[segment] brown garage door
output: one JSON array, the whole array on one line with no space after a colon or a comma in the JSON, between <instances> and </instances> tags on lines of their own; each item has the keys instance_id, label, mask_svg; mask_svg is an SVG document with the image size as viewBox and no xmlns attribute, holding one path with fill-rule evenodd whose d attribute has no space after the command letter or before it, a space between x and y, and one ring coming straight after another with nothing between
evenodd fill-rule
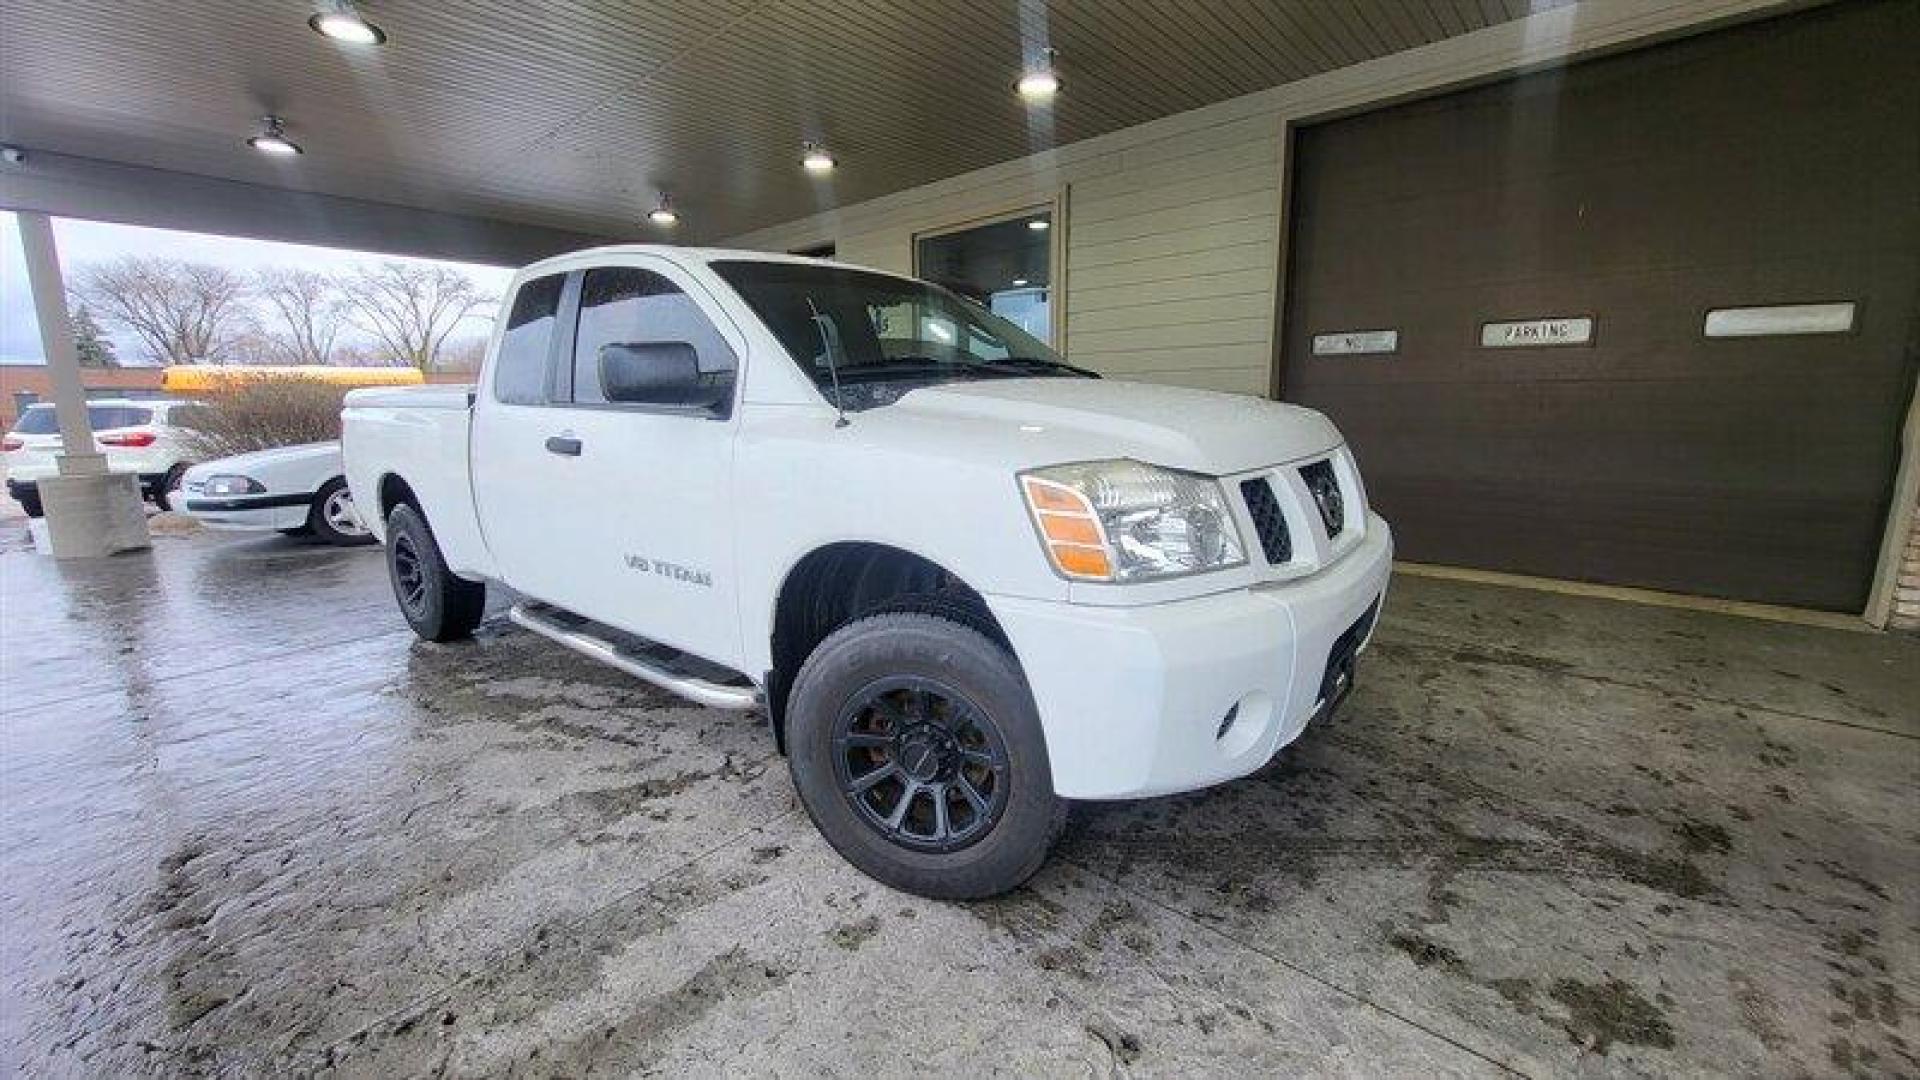
<instances>
[{"instance_id":1,"label":"brown garage door","mask_svg":"<svg viewBox=\"0 0 1920 1080\"><path fill-rule=\"evenodd\" d=\"M1405 559L1845 611L1864 608L1887 511L1902 422L1914 385L1920 256L1920 3L1892 0L1839 5L1312 127L1298 132L1281 395L1329 412L1357 449L1375 505L1391 519ZM1857 304L1851 333L1709 339L1702 330L1709 309L1840 301ZM1589 345L1483 348L1483 323L1570 317L1593 319ZM1396 329L1398 350L1390 355L1314 355L1316 334Z\"/></svg>"}]
</instances>

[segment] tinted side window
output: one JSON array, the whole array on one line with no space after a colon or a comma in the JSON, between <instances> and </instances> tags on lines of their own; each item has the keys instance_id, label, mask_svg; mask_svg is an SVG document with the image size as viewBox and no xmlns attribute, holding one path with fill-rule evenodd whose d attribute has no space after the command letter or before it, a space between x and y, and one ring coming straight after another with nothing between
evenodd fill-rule
<instances>
[{"instance_id":1,"label":"tinted side window","mask_svg":"<svg viewBox=\"0 0 1920 1080\"><path fill-rule=\"evenodd\" d=\"M152 409L123 406L89 406L88 410L90 426L96 431L139 426L149 424L152 419Z\"/></svg>"},{"instance_id":2,"label":"tinted side window","mask_svg":"<svg viewBox=\"0 0 1920 1080\"><path fill-rule=\"evenodd\" d=\"M22 434L52 434L59 430L55 408L51 406L36 406L23 410L13 431Z\"/></svg>"},{"instance_id":3,"label":"tinted side window","mask_svg":"<svg viewBox=\"0 0 1920 1080\"><path fill-rule=\"evenodd\" d=\"M736 369L735 354L690 296L659 274L635 268L606 268L587 271L582 286L574 359L574 401L585 403L607 402L600 374L601 348L611 345L647 345L680 342L692 347L697 358L697 374L689 389L699 387L712 393L686 395L729 402Z\"/></svg>"},{"instance_id":4,"label":"tinted side window","mask_svg":"<svg viewBox=\"0 0 1920 1080\"><path fill-rule=\"evenodd\" d=\"M517 404L540 404L545 402L550 349L565 275L557 273L522 284L516 295L503 332L492 381L496 401Z\"/></svg>"}]
</instances>

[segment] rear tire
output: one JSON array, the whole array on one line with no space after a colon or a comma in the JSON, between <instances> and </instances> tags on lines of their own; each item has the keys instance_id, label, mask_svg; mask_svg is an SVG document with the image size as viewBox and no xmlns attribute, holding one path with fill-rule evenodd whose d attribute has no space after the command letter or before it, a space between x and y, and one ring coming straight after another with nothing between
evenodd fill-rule
<instances>
[{"instance_id":1,"label":"rear tire","mask_svg":"<svg viewBox=\"0 0 1920 1080\"><path fill-rule=\"evenodd\" d=\"M29 518L37 519L44 517L44 510L40 495L36 489L22 490L16 499Z\"/></svg>"},{"instance_id":2,"label":"rear tire","mask_svg":"<svg viewBox=\"0 0 1920 1080\"><path fill-rule=\"evenodd\" d=\"M412 505L403 503L393 508L388 517L387 558L390 579L403 616L418 637L438 643L469 637L484 613L486 590L484 583L465 580L450 572L423 515Z\"/></svg>"},{"instance_id":3,"label":"rear tire","mask_svg":"<svg viewBox=\"0 0 1920 1080\"><path fill-rule=\"evenodd\" d=\"M1013 655L978 630L934 614L894 612L859 619L828 636L808 657L795 680L787 712L789 766L802 803L826 840L855 867L889 887L935 899L962 900L994 896L1017 887L1040 868L1066 820L1067 804L1054 795L1044 738L1029 688Z\"/></svg>"},{"instance_id":4,"label":"rear tire","mask_svg":"<svg viewBox=\"0 0 1920 1080\"><path fill-rule=\"evenodd\" d=\"M377 541L356 513L346 481L343 477L335 477L324 483L315 495L310 508L306 527L312 534L334 546L349 547L370 545Z\"/></svg>"}]
</instances>

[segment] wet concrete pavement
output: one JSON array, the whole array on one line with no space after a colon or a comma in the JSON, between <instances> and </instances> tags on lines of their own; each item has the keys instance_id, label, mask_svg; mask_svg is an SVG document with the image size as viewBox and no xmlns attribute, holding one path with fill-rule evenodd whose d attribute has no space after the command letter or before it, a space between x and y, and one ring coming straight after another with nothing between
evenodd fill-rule
<instances>
[{"instance_id":1,"label":"wet concrete pavement","mask_svg":"<svg viewBox=\"0 0 1920 1080\"><path fill-rule=\"evenodd\" d=\"M0 1066L55 1075L226 1073L426 1074L1151 1075L1916 1075L1920 1046L1920 642L1401 576L1348 708L1251 779L1187 797L1078 807L1055 859L1029 887L992 903L942 906L884 890L840 862L810 828L758 718L691 707L493 619L471 645L415 642L394 613L378 552L205 534L158 537L154 552L67 566L0 544L0 957Z\"/></svg>"}]
</instances>

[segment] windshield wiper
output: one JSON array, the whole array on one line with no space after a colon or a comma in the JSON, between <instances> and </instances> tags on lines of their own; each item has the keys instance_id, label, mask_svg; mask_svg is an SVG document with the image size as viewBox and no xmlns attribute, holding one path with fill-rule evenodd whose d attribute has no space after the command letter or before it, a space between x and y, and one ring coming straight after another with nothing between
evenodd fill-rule
<instances>
[{"instance_id":1,"label":"windshield wiper","mask_svg":"<svg viewBox=\"0 0 1920 1080\"><path fill-rule=\"evenodd\" d=\"M1028 357L1011 357L992 362L985 366L1013 366L1028 370L1058 371L1080 377L1097 379L1101 377L1097 372L1060 361Z\"/></svg>"},{"instance_id":2,"label":"windshield wiper","mask_svg":"<svg viewBox=\"0 0 1920 1080\"><path fill-rule=\"evenodd\" d=\"M928 374L951 378L979 377L994 378L1016 378L1041 372L1056 372L1084 378L1101 378L1098 373L1059 361L1028 357L1012 357L994 360L944 360L922 355L898 356L842 367L838 376L843 380L866 380L866 376L885 378Z\"/></svg>"},{"instance_id":3,"label":"windshield wiper","mask_svg":"<svg viewBox=\"0 0 1920 1080\"><path fill-rule=\"evenodd\" d=\"M889 358L887 364L900 363L932 366L1011 376L1009 369L1020 372L1055 371L1088 378L1100 378L1099 373L1060 361L1034 357L1015 356L996 359L967 359L939 360L932 357L918 355Z\"/></svg>"},{"instance_id":4,"label":"windshield wiper","mask_svg":"<svg viewBox=\"0 0 1920 1080\"><path fill-rule=\"evenodd\" d=\"M919 378L956 379L979 377L1017 378L1018 373L1014 371L993 371L991 365L942 361L928 357L912 356L865 362L840 369L839 377L842 382L901 381Z\"/></svg>"}]
</instances>

